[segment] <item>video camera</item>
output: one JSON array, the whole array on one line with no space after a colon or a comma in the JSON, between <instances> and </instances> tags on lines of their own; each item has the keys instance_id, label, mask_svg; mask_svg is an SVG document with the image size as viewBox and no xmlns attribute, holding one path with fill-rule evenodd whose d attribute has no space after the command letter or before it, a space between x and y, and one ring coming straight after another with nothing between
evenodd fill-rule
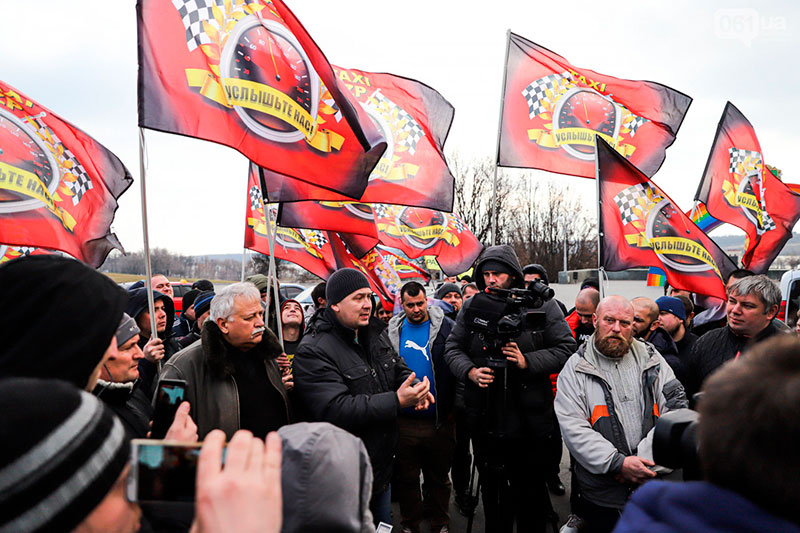
<instances>
[{"instance_id":1,"label":"video camera","mask_svg":"<svg viewBox=\"0 0 800 533\"><path fill-rule=\"evenodd\" d=\"M471 332L479 335L486 344L488 363L489 367L499 368L507 366L507 361L501 351L502 346L515 339L524 331L544 331L546 322L546 314L541 311L535 311L554 296L554 290L539 280L533 280L526 289L517 288L505 289L490 287L472 297L472 302L465 312L465 325Z\"/></svg>"},{"instance_id":2,"label":"video camera","mask_svg":"<svg viewBox=\"0 0 800 533\"><path fill-rule=\"evenodd\" d=\"M652 449L655 463L672 469L683 469L683 480L701 480L701 472L699 463L697 433L699 425L698 412L688 409L678 409L669 412L660 417L656 423L654 431Z\"/></svg>"}]
</instances>

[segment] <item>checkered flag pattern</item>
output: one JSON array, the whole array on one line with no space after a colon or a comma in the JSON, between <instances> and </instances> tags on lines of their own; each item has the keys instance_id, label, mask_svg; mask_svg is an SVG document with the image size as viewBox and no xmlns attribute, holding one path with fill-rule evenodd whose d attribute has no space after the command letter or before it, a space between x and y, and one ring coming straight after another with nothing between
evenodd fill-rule
<instances>
[{"instance_id":1,"label":"checkered flag pattern","mask_svg":"<svg viewBox=\"0 0 800 533\"><path fill-rule=\"evenodd\" d=\"M391 208L384 204L372 204L373 212L376 218L386 218L392 216Z\"/></svg>"},{"instance_id":2,"label":"checkered flag pattern","mask_svg":"<svg viewBox=\"0 0 800 533\"><path fill-rule=\"evenodd\" d=\"M31 254L35 249L36 248L31 247L26 247L23 246L19 247L12 247L11 249L16 252L20 254L20 256L27 256Z\"/></svg>"},{"instance_id":3,"label":"checkered flag pattern","mask_svg":"<svg viewBox=\"0 0 800 533\"><path fill-rule=\"evenodd\" d=\"M760 153L756 151L738 149L734 147L729 148L730 160L730 164L729 173L735 173L740 164L744 165L746 161L749 157L750 161L749 168L758 168L762 162Z\"/></svg>"},{"instance_id":4,"label":"checkered flag pattern","mask_svg":"<svg viewBox=\"0 0 800 533\"><path fill-rule=\"evenodd\" d=\"M172 4L178 11L181 17L186 33L187 46L191 52L202 44L209 44L213 42L204 31L202 22L205 21L215 20L212 11L212 7L222 7L224 4L224 0L172 0Z\"/></svg>"},{"instance_id":5,"label":"checkered flag pattern","mask_svg":"<svg viewBox=\"0 0 800 533\"><path fill-rule=\"evenodd\" d=\"M633 119L628 122L627 127L630 131L630 137L634 137L639 127L648 122L648 119L638 116L633 115Z\"/></svg>"},{"instance_id":6,"label":"checkered flag pattern","mask_svg":"<svg viewBox=\"0 0 800 533\"><path fill-rule=\"evenodd\" d=\"M522 94L525 98L528 104L529 110L529 118L533 118L538 115L547 111L542 102L545 100L549 100L559 83L565 76L561 74L551 74L534 81L523 90Z\"/></svg>"},{"instance_id":7,"label":"checkered flag pattern","mask_svg":"<svg viewBox=\"0 0 800 533\"><path fill-rule=\"evenodd\" d=\"M641 200L645 199L647 204L652 202L651 198L660 197L660 195L652 185L648 184L636 184L621 191L613 198L620 211L623 224L627 224L640 219L634 209L642 209L642 204Z\"/></svg>"},{"instance_id":8,"label":"checkered flag pattern","mask_svg":"<svg viewBox=\"0 0 800 533\"><path fill-rule=\"evenodd\" d=\"M776 224L774 221L764 208L762 201L762 223L764 231L770 231L776 229Z\"/></svg>"},{"instance_id":9,"label":"checkered flag pattern","mask_svg":"<svg viewBox=\"0 0 800 533\"><path fill-rule=\"evenodd\" d=\"M447 216L458 233L460 233L466 230L466 226L460 218L454 214L450 214L445 216Z\"/></svg>"},{"instance_id":10,"label":"checkered flag pattern","mask_svg":"<svg viewBox=\"0 0 800 533\"><path fill-rule=\"evenodd\" d=\"M65 148L59 157L61 166L68 169L75 178L73 182L65 181L65 185L72 193L72 201L73 205L77 205L80 201L83 195L89 190L93 189L93 185L89 176L81 164L71 151ZM62 143L54 132L46 125L41 116L37 117L32 117L42 138L49 140L54 145L58 145Z\"/></svg>"},{"instance_id":11,"label":"checkered flag pattern","mask_svg":"<svg viewBox=\"0 0 800 533\"><path fill-rule=\"evenodd\" d=\"M398 106L398 119L401 125L401 132L405 134L398 144L402 146L406 146L412 155L415 153L416 147L419 140L423 138L425 134L422 128L412 116L400 108Z\"/></svg>"},{"instance_id":12,"label":"checkered flag pattern","mask_svg":"<svg viewBox=\"0 0 800 533\"><path fill-rule=\"evenodd\" d=\"M252 211L256 211L262 207L262 197L260 189L256 186L252 186L249 191L250 202Z\"/></svg>"},{"instance_id":13,"label":"checkered flag pattern","mask_svg":"<svg viewBox=\"0 0 800 533\"><path fill-rule=\"evenodd\" d=\"M300 233L302 233L306 241L306 242L319 248L325 247L323 246L328 243L328 240L323 232L316 230L304 230Z\"/></svg>"}]
</instances>

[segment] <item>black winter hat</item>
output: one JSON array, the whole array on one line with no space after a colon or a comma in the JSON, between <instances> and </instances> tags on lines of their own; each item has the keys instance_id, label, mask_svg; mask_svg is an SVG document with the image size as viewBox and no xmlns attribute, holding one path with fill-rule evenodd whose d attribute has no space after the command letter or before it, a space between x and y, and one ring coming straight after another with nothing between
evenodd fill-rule
<instances>
[{"instance_id":1,"label":"black winter hat","mask_svg":"<svg viewBox=\"0 0 800 533\"><path fill-rule=\"evenodd\" d=\"M26 378L11 378L0 381L0 531L31 532L71 531L85 519L110 492L127 464L129 453L129 443L121 423L97 398L63 381Z\"/></svg>"},{"instance_id":2,"label":"black winter hat","mask_svg":"<svg viewBox=\"0 0 800 533\"><path fill-rule=\"evenodd\" d=\"M215 296L215 293L212 291L202 291L196 298L194 302L195 310L195 316L199 317L203 314L210 309L211 302Z\"/></svg>"},{"instance_id":3,"label":"black winter hat","mask_svg":"<svg viewBox=\"0 0 800 533\"><path fill-rule=\"evenodd\" d=\"M194 302L196 298L200 293L201 291L195 289L191 289L185 293L182 297L182 307L183 311L187 310Z\"/></svg>"},{"instance_id":4,"label":"black winter hat","mask_svg":"<svg viewBox=\"0 0 800 533\"><path fill-rule=\"evenodd\" d=\"M86 387L92 373L100 362L119 326L127 303L127 293L109 278L76 260L51 255L21 257L0 267L0 306L5 312L0 324L0 337L3 341L3 348L0 352L0 377L32 377L62 379L82 388Z\"/></svg>"},{"instance_id":5,"label":"black winter hat","mask_svg":"<svg viewBox=\"0 0 800 533\"><path fill-rule=\"evenodd\" d=\"M538 274L545 285L549 284L548 274L545 268L540 264L527 264L523 269L523 275L534 274Z\"/></svg>"},{"instance_id":6,"label":"black winter hat","mask_svg":"<svg viewBox=\"0 0 800 533\"><path fill-rule=\"evenodd\" d=\"M195 281L192 285L191 288L202 292L207 291L214 291L214 286L211 281L204 279Z\"/></svg>"},{"instance_id":7,"label":"black winter hat","mask_svg":"<svg viewBox=\"0 0 800 533\"><path fill-rule=\"evenodd\" d=\"M337 304L352 293L360 289L366 288L370 288L369 282L364 274L358 270L351 268L343 268L333 273L327 280L326 293L327 306Z\"/></svg>"},{"instance_id":8,"label":"black winter hat","mask_svg":"<svg viewBox=\"0 0 800 533\"><path fill-rule=\"evenodd\" d=\"M454 283L443 283L437 290L435 294L435 298L441 300L446 294L453 292L457 292L460 296L462 293L461 288Z\"/></svg>"}]
</instances>

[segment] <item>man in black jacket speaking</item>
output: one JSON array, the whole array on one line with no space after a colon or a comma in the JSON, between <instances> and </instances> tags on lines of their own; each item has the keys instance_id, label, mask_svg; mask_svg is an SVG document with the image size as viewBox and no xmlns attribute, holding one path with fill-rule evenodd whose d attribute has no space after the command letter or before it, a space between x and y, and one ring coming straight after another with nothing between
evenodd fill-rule
<instances>
[{"instance_id":1,"label":"man in black jacket speaking","mask_svg":"<svg viewBox=\"0 0 800 533\"><path fill-rule=\"evenodd\" d=\"M544 531L550 507L545 481L547 469L548 439L552 439L553 407L553 393L549 376L560 371L569 357L576 350L576 343L555 300L546 300L537 311L544 313L544 323L540 331L524 331L516 338L502 346L501 353L493 356L507 360L503 378L495 380L495 372L488 364L487 336L471 331L466 317L476 315L479 319L482 309L470 314L470 307L483 304L478 294L464 304L446 344L445 358L453 374L465 383L464 401L478 467L485 512L487 532L511 532L516 518L518 532ZM518 257L509 245L487 247L475 267L475 280L481 292L488 287L503 289L524 288L524 279ZM506 405L494 423L492 415L498 411L495 402L502 398Z\"/></svg>"},{"instance_id":2,"label":"man in black jacket speaking","mask_svg":"<svg viewBox=\"0 0 800 533\"><path fill-rule=\"evenodd\" d=\"M397 417L403 407L426 409L432 400L429 381L415 382L415 376L393 348L383 331L386 325L378 319L372 319L372 298L367 278L358 270L347 268L336 271L327 281L326 293L327 307L316 311L294 356L293 370L296 398L310 420L330 422L361 438L369 454L373 473L373 486L370 507L376 524L381 521L391 524L390 483L393 457L398 434Z\"/></svg>"}]
</instances>

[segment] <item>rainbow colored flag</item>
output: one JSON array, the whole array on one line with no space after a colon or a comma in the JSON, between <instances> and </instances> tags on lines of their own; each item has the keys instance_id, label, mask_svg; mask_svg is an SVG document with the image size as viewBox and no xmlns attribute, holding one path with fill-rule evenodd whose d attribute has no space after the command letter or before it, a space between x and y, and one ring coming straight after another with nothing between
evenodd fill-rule
<instances>
[{"instance_id":1,"label":"rainbow colored flag","mask_svg":"<svg viewBox=\"0 0 800 533\"><path fill-rule=\"evenodd\" d=\"M649 270L647 280L647 286L661 287L665 286L666 280L666 273L661 268L655 267L650 267Z\"/></svg>"},{"instance_id":2,"label":"rainbow colored flag","mask_svg":"<svg viewBox=\"0 0 800 533\"><path fill-rule=\"evenodd\" d=\"M705 204L701 202L698 202L695 209L687 211L686 214L703 232L707 233L720 226L723 222L711 216L708 211Z\"/></svg>"}]
</instances>

